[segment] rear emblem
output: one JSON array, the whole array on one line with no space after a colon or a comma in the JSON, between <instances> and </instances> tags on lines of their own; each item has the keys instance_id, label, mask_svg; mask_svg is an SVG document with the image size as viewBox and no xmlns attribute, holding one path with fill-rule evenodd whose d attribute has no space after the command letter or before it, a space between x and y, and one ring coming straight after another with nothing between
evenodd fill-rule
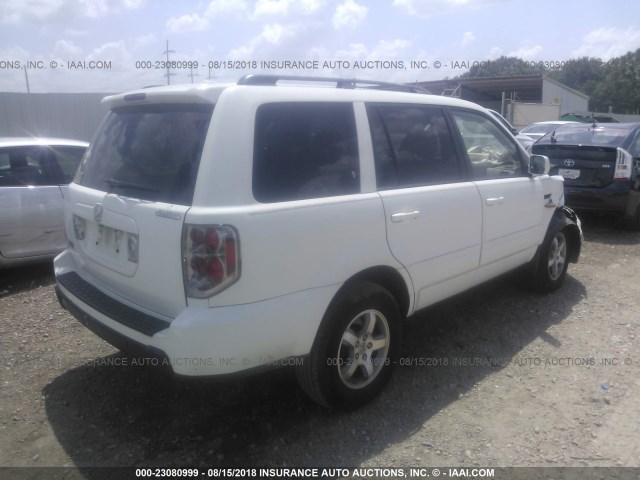
<instances>
[{"instance_id":1,"label":"rear emblem","mask_svg":"<svg viewBox=\"0 0 640 480\"><path fill-rule=\"evenodd\" d=\"M575 165L575 161L570 159L566 159L568 160L564 160L564 165L568 167L574 166Z\"/></svg>"},{"instance_id":2,"label":"rear emblem","mask_svg":"<svg viewBox=\"0 0 640 480\"><path fill-rule=\"evenodd\" d=\"M103 215L104 209L102 204L101 203L97 203L94 207L94 211L93 212L94 216L94 220L99 223L101 220Z\"/></svg>"}]
</instances>

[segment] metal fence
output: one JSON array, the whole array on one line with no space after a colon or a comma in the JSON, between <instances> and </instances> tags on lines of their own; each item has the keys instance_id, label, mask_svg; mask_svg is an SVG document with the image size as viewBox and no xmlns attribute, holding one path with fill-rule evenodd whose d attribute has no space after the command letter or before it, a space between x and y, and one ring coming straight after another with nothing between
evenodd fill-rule
<instances>
[{"instance_id":1,"label":"metal fence","mask_svg":"<svg viewBox=\"0 0 640 480\"><path fill-rule=\"evenodd\" d=\"M24 93L0 92L0 137L33 136L66 138L89 141L92 137L100 122L108 110L99 101L109 93Z\"/></svg>"}]
</instances>

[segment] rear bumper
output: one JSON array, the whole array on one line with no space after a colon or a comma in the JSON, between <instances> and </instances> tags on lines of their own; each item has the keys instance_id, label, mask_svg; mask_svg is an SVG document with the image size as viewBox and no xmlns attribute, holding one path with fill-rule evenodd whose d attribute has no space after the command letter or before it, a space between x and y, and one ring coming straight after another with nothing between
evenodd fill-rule
<instances>
[{"instance_id":1,"label":"rear bumper","mask_svg":"<svg viewBox=\"0 0 640 480\"><path fill-rule=\"evenodd\" d=\"M619 214L623 215L627 212L629 204L631 190L629 182L614 182L603 188L587 187L577 187L565 185L565 204L570 207L577 210L594 211Z\"/></svg>"},{"instance_id":2,"label":"rear bumper","mask_svg":"<svg viewBox=\"0 0 640 480\"><path fill-rule=\"evenodd\" d=\"M73 267L73 256L68 252L64 252L55 259L56 291L61 305L92 331L117 348L136 355L160 360L163 365L169 365L175 374L194 376L213 376L243 373L251 370L295 364L299 357L308 355L324 312L340 285L312 289L258 302L224 307L187 307L171 322L155 318L118 300L85 281Z\"/></svg>"}]
</instances>

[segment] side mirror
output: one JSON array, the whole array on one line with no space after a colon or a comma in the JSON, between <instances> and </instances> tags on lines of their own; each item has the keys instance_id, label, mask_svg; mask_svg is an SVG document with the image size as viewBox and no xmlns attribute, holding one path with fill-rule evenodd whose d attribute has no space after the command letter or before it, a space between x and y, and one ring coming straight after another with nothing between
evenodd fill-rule
<instances>
[{"instance_id":1,"label":"side mirror","mask_svg":"<svg viewBox=\"0 0 640 480\"><path fill-rule=\"evenodd\" d=\"M528 170L529 174L534 176L545 175L549 174L550 168L550 162L548 157L541 155L531 155L529 158L529 163Z\"/></svg>"}]
</instances>

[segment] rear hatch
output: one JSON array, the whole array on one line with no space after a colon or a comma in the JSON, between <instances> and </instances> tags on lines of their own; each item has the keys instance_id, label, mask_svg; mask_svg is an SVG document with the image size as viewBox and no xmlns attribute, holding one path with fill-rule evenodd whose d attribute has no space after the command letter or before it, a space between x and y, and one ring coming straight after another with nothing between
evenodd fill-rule
<instances>
[{"instance_id":1,"label":"rear hatch","mask_svg":"<svg viewBox=\"0 0 640 480\"><path fill-rule=\"evenodd\" d=\"M534 153L549 157L551 165L550 174L564 176L566 186L594 187L603 187L613 182L617 153L617 149L613 147L606 147L577 145L535 144Z\"/></svg>"},{"instance_id":2,"label":"rear hatch","mask_svg":"<svg viewBox=\"0 0 640 480\"><path fill-rule=\"evenodd\" d=\"M213 109L212 103L185 102L155 103L147 100L140 104L115 106L107 116L82 161L74 182L69 189L70 208L67 214L68 233L76 251L82 259L78 266L81 276L102 290L166 318L174 318L186 304L182 278L181 243L183 222L192 202L195 183L203 147Z\"/></svg>"}]
</instances>

